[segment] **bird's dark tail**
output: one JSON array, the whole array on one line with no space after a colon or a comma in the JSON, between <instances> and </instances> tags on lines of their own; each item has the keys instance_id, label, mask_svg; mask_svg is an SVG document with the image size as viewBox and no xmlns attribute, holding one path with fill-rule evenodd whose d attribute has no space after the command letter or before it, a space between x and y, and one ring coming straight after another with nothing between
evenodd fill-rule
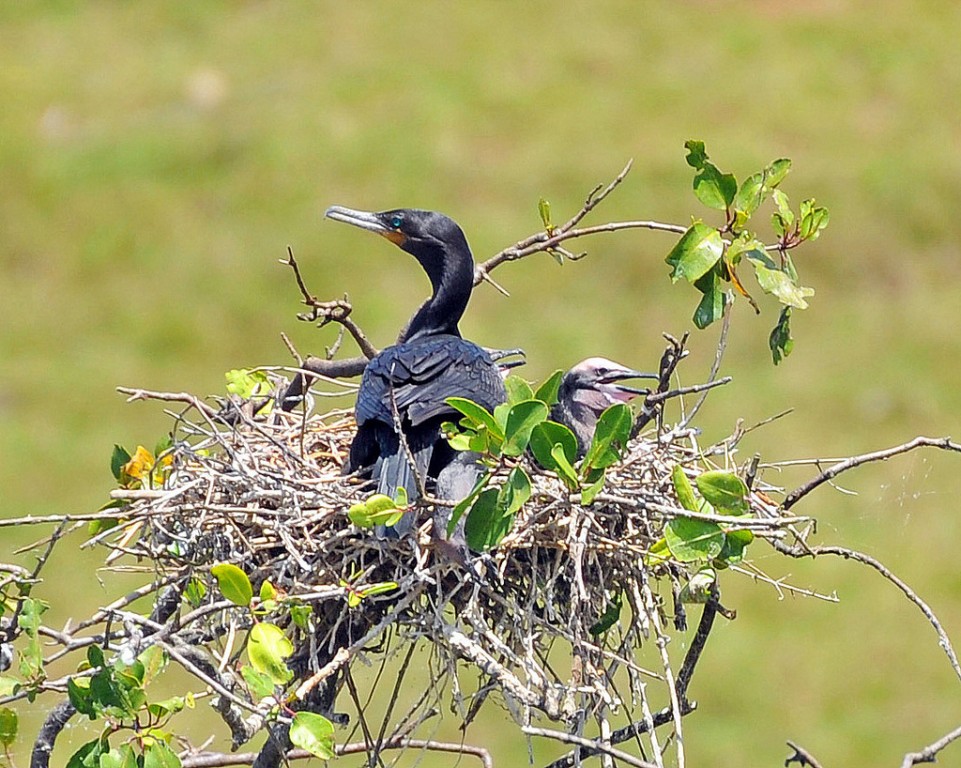
<instances>
[{"instance_id":1,"label":"bird's dark tail","mask_svg":"<svg viewBox=\"0 0 961 768\"><path fill-rule=\"evenodd\" d=\"M396 450L380 459L374 474L378 482L378 492L395 498L397 490L402 487L406 490L408 501L411 505L420 498L420 487L427 482L427 476L434 445L430 442L408 440L408 446L414 461L413 467L408 458L408 452L403 445L398 445ZM413 527L413 514L406 514L392 529L396 535L403 536Z\"/></svg>"}]
</instances>

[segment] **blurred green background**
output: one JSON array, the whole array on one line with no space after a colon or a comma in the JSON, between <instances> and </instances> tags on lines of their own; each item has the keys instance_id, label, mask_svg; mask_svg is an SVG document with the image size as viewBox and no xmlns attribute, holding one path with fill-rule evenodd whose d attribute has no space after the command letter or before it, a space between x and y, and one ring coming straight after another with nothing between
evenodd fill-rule
<instances>
[{"instance_id":1,"label":"blurred green background","mask_svg":"<svg viewBox=\"0 0 961 768\"><path fill-rule=\"evenodd\" d=\"M600 1L589 3L279 3L273 2L3 3L0 14L0 516L86 512L101 506L111 484L108 463L112 443L152 445L169 424L157 405L125 405L115 385L221 393L227 368L290 362L279 335L287 331L301 352L321 352L334 336L295 321L300 294L280 259L291 244L312 290L327 299L348 292L374 344L387 345L429 288L413 261L387 244L321 218L329 203L374 209L405 206L441 209L462 223L479 260L538 229L537 198L550 198L558 221L576 210L589 190L635 160L629 179L588 221L645 218L681 223L707 213L692 196L682 142L701 137L718 166L743 178L778 156L792 157L795 168L783 186L794 202L813 195L833 214L827 234L796 257L803 281L818 291L808 312L795 314L796 352L775 370L765 342L777 310L768 302L760 319L738 301L725 368L736 382L711 396L701 422L706 442L791 407L795 413L745 438L742 459L759 450L765 460L842 456L897 444L919 433L958 432L961 283L956 279L961 228L961 5L941 2L688 2L660 4ZM893 586L856 564L828 559L786 563L757 543L755 565L802 587L840 594L840 604L778 596L775 589L726 573L723 600L739 617L719 625L691 691L701 708L685 722L689 766L781 765L793 738L829 765L890 765L961 723L960 689L930 626ZM656 365L664 333L688 330L695 292L669 283L663 260L673 236L631 231L581 242L590 257L559 268L546 254L497 271L511 298L481 286L461 328L486 346L524 346L532 379L596 353L645 369ZM797 510L820 517L818 539L863 549L884 561L924 596L955 638L961 636L961 579L957 568L961 455L917 453L842 478L855 497L825 487ZM102 554L75 555L76 535L62 547L37 594L55 602L54 624L104 602L119 589L114 576L95 577ZM523 739L507 735L506 714L493 708L467 739L493 748L499 765L519 765L528 759ZM690 384L706 376L717 339L713 329L694 335L682 375ZM48 530L4 531L0 559ZM811 472L765 477L791 486ZM424 765L454 765L448 756Z\"/></svg>"}]
</instances>

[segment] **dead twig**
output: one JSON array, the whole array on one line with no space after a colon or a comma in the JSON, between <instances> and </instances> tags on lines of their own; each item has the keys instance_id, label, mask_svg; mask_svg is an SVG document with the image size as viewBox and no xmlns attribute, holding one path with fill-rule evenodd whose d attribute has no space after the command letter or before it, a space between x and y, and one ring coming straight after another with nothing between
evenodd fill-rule
<instances>
[{"instance_id":1,"label":"dead twig","mask_svg":"<svg viewBox=\"0 0 961 768\"><path fill-rule=\"evenodd\" d=\"M961 452L961 444L954 442L949 437L939 438L934 438L919 436L907 442L891 448L850 457L839 462L789 493L781 504L781 508L787 510L812 491L824 483L832 480L839 475L844 472L867 463L877 461L884 461L894 456L908 452L921 447L931 447L956 452Z\"/></svg>"}]
</instances>

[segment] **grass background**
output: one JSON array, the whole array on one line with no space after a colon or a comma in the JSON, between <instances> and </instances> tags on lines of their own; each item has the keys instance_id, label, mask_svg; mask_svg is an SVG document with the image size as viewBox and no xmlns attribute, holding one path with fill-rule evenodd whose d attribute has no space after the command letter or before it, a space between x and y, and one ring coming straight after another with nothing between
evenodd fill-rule
<instances>
[{"instance_id":1,"label":"grass background","mask_svg":"<svg viewBox=\"0 0 961 768\"><path fill-rule=\"evenodd\" d=\"M683 140L702 137L716 163L742 178L780 155L795 161L784 188L794 201L812 195L832 210L827 234L797 257L804 281L818 290L810 311L795 315L795 354L774 370L765 343L775 308L758 319L739 301L726 366L736 383L712 396L701 423L708 440L792 406L794 414L744 439L742 456L760 451L765 459L848 455L901 442L919 433L950 434L958 428L961 283L956 278L961 230L960 5L940 2L691 2L657 5L603 0L590 3L279 3L273 2L5 3L0 16L0 515L90 512L107 497L111 444L152 444L168 425L159 407L123 404L115 385L220 393L227 368L288 361L278 334L286 330L303 352L317 352L333 337L294 321L299 296L289 273L275 262L292 245L313 291L332 298L349 291L358 319L379 346L389 342L428 289L416 265L388 245L321 218L329 203L376 209L405 205L444 210L462 224L479 259L538 229L537 199L548 197L559 220L634 157L628 180L591 219L649 218L682 223L699 210L684 161ZM787 597L729 574L721 586L738 619L719 626L691 692L701 709L687 721L688 765L780 765L787 737L801 742L827 765L887 765L961 723L957 680L922 616L875 574L848 562L783 563L758 544L755 564L800 586L840 593L840 605ZM595 239L588 259L559 268L545 255L498 271L512 298L479 288L462 327L466 334L490 346L524 346L532 379L596 353L643 368L657 364L662 333L687 330L696 295L666 280L667 234L636 232ZM954 636L961 632L961 583L957 568L959 456L914 454L845 478L856 498L824 488L801 508L820 517L820 539L863 549L880 558L923 594ZM96 579L97 553L76 554L67 543L37 594L55 602L53 623L105 602L119 587L112 575ZM501 766L526 761L524 742L506 735L506 714L493 711L467 738L493 748ZM695 334L688 383L708 369L716 335ZM3 531L0 558L43 531Z\"/></svg>"}]
</instances>

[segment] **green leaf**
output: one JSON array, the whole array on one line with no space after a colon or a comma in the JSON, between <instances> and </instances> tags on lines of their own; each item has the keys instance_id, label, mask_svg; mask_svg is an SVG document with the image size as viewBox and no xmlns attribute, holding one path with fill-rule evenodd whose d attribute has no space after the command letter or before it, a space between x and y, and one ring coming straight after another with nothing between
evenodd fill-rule
<instances>
[{"instance_id":1,"label":"green leaf","mask_svg":"<svg viewBox=\"0 0 961 768\"><path fill-rule=\"evenodd\" d=\"M86 655L88 664L92 668L101 667L105 667L105 659L103 651L101 647L97 645L88 646Z\"/></svg>"},{"instance_id":2,"label":"green leaf","mask_svg":"<svg viewBox=\"0 0 961 768\"><path fill-rule=\"evenodd\" d=\"M597 495L603 488L606 478L606 469L595 470L591 473L592 477L587 480L588 484L583 487L581 493L581 503L586 506L590 506L594 501Z\"/></svg>"},{"instance_id":3,"label":"green leaf","mask_svg":"<svg viewBox=\"0 0 961 768\"><path fill-rule=\"evenodd\" d=\"M81 746L69 759L65 768L99 768L99 758L109 749L109 745L104 741L98 738Z\"/></svg>"},{"instance_id":4,"label":"green leaf","mask_svg":"<svg viewBox=\"0 0 961 768\"><path fill-rule=\"evenodd\" d=\"M261 602L276 600L278 594L275 588L269 580L265 580L261 585L259 592L259 598Z\"/></svg>"},{"instance_id":5,"label":"green leaf","mask_svg":"<svg viewBox=\"0 0 961 768\"><path fill-rule=\"evenodd\" d=\"M80 714L86 715L92 720L96 719L96 713L93 706L93 698L90 691L90 680L83 678L69 678L67 682L67 689L69 701Z\"/></svg>"},{"instance_id":6,"label":"green leaf","mask_svg":"<svg viewBox=\"0 0 961 768\"><path fill-rule=\"evenodd\" d=\"M88 521L87 530L88 535L92 537L116 527L120 522L121 518L117 517L101 517ZM98 511L105 511L109 509L121 509L128 505L129 501L117 499L110 502L101 507Z\"/></svg>"},{"instance_id":7,"label":"green leaf","mask_svg":"<svg viewBox=\"0 0 961 768\"><path fill-rule=\"evenodd\" d=\"M619 461L624 447L628 442L633 425L633 415L629 406L625 403L616 403L605 410L599 417L591 444L584 459L581 472L584 476L588 470L598 468L606 468Z\"/></svg>"},{"instance_id":8,"label":"green leaf","mask_svg":"<svg viewBox=\"0 0 961 768\"><path fill-rule=\"evenodd\" d=\"M764 173L765 178L764 182L767 189L774 190L788 174L791 169L792 161L788 158L780 158L773 161L765 168Z\"/></svg>"},{"instance_id":9,"label":"green leaf","mask_svg":"<svg viewBox=\"0 0 961 768\"><path fill-rule=\"evenodd\" d=\"M795 220L795 216L790 207L788 196L780 190L774 190L772 194L777 210L772 216L772 226L779 237L783 237L792 230Z\"/></svg>"},{"instance_id":10,"label":"green leaf","mask_svg":"<svg viewBox=\"0 0 961 768\"><path fill-rule=\"evenodd\" d=\"M398 507L394 499L384 494L375 493L363 502L351 506L348 512L348 516L352 523L361 528L369 528L379 525L393 526L403 517L405 509Z\"/></svg>"},{"instance_id":11,"label":"green leaf","mask_svg":"<svg viewBox=\"0 0 961 768\"><path fill-rule=\"evenodd\" d=\"M763 171L750 176L742 182L733 201L733 205L735 209L743 212L749 217L761 204L765 198L764 179Z\"/></svg>"},{"instance_id":12,"label":"green leaf","mask_svg":"<svg viewBox=\"0 0 961 768\"><path fill-rule=\"evenodd\" d=\"M248 640L247 649L248 657L252 666L258 671L268 675L277 685L283 685L291 679L293 674L283 661L293 653L293 646L280 627L266 622L261 622L256 624L251 628Z\"/></svg>"},{"instance_id":13,"label":"green leaf","mask_svg":"<svg viewBox=\"0 0 961 768\"><path fill-rule=\"evenodd\" d=\"M200 606L207 592L207 588L203 581L195 576L190 579L184 591L184 596L190 605L195 608Z\"/></svg>"},{"instance_id":14,"label":"green leaf","mask_svg":"<svg viewBox=\"0 0 961 768\"><path fill-rule=\"evenodd\" d=\"M688 478L680 464L675 464L672 470L672 482L679 502L682 508L695 512L699 511L699 505L693 491L693 488Z\"/></svg>"},{"instance_id":15,"label":"green leaf","mask_svg":"<svg viewBox=\"0 0 961 768\"><path fill-rule=\"evenodd\" d=\"M761 290L774 296L783 304L800 309L807 309L806 297L814 295L814 289L802 287L792 280L790 275L775 264L773 260L763 251L757 250L751 250L744 254L754 267L758 285L761 286Z\"/></svg>"},{"instance_id":16,"label":"green leaf","mask_svg":"<svg viewBox=\"0 0 961 768\"><path fill-rule=\"evenodd\" d=\"M645 559L647 565L655 566L667 562L670 558L671 554L665 538L661 538L652 544Z\"/></svg>"},{"instance_id":17,"label":"green leaf","mask_svg":"<svg viewBox=\"0 0 961 768\"><path fill-rule=\"evenodd\" d=\"M567 426L547 420L536 425L532 431L529 444L530 449L538 463L546 469L557 472L558 470L553 454L554 445L560 445L568 466L572 466L577 457L577 439L571 430Z\"/></svg>"},{"instance_id":18,"label":"green leaf","mask_svg":"<svg viewBox=\"0 0 961 768\"><path fill-rule=\"evenodd\" d=\"M778 364L791 353L795 342L791 339L790 327L791 307L783 307L777 324L769 336L769 346L771 350L774 364Z\"/></svg>"},{"instance_id":19,"label":"green leaf","mask_svg":"<svg viewBox=\"0 0 961 768\"><path fill-rule=\"evenodd\" d=\"M263 699L274 694L274 682L272 677L266 673L260 672L250 665L242 665L240 671L252 695L257 699Z\"/></svg>"},{"instance_id":20,"label":"green leaf","mask_svg":"<svg viewBox=\"0 0 961 768\"><path fill-rule=\"evenodd\" d=\"M743 480L734 473L718 470L711 470L703 473L696 477L695 481L701 495L721 514L746 514L749 510L747 499L749 492L747 487Z\"/></svg>"},{"instance_id":21,"label":"green leaf","mask_svg":"<svg viewBox=\"0 0 961 768\"><path fill-rule=\"evenodd\" d=\"M289 605L291 618L297 627L304 630L309 630L309 619L313 612L313 607L309 605L294 603Z\"/></svg>"},{"instance_id":22,"label":"green leaf","mask_svg":"<svg viewBox=\"0 0 961 768\"><path fill-rule=\"evenodd\" d=\"M538 211L545 230L549 232L553 230L551 215L551 209L550 202L544 198L540 198L538 204Z\"/></svg>"},{"instance_id":23,"label":"green leaf","mask_svg":"<svg viewBox=\"0 0 961 768\"><path fill-rule=\"evenodd\" d=\"M692 319L696 327L702 330L714 322L721 319L728 303L727 293L720 281L715 270L713 269L694 282L695 287L704 294L696 309Z\"/></svg>"},{"instance_id":24,"label":"green leaf","mask_svg":"<svg viewBox=\"0 0 961 768\"><path fill-rule=\"evenodd\" d=\"M686 603L704 603L709 599L713 587L717 579L717 575L713 568L708 567L700 570L691 577L687 585L682 588L680 595L681 602Z\"/></svg>"},{"instance_id":25,"label":"green leaf","mask_svg":"<svg viewBox=\"0 0 961 768\"><path fill-rule=\"evenodd\" d=\"M266 372L249 369L233 369L225 372L226 388L229 393L237 395L244 399L249 399L255 396L261 396L270 392L271 387Z\"/></svg>"},{"instance_id":26,"label":"green leaf","mask_svg":"<svg viewBox=\"0 0 961 768\"><path fill-rule=\"evenodd\" d=\"M99 763L93 763L100 768L138 768L138 762L136 753L130 744L123 744L99 756Z\"/></svg>"},{"instance_id":27,"label":"green leaf","mask_svg":"<svg viewBox=\"0 0 961 768\"><path fill-rule=\"evenodd\" d=\"M721 567L725 567L742 561L746 547L754 540L754 534L749 530L735 530L726 532L724 547L714 562Z\"/></svg>"},{"instance_id":28,"label":"green leaf","mask_svg":"<svg viewBox=\"0 0 961 768\"><path fill-rule=\"evenodd\" d=\"M730 174L723 174L713 163L709 162L703 141L695 140L689 140L684 144L687 151L686 162L699 172L694 178L694 188L695 194L701 202L709 207L720 210L726 210L733 200L737 191L737 185L735 177Z\"/></svg>"},{"instance_id":29,"label":"green leaf","mask_svg":"<svg viewBox=\"0 0 961 768\"><path fill-rule=\"evenodd\" d=\"M526 400L516 404L511 407L507 417L504 442L501 449L502 454L506 456L521 456L526 449L530 439L531 433L535 426L548 418L548 408L544 403L538 400Z\"/></svg>"},{"instance_id":30,"label":"green leaf","mask_svg":"<svg viewBox=\"0 0 961 768\"><path fill-rule=\"evenodd\" d=\"M560 384L564 374L563 370L556 370L541 384L533 394L533 398L540 400L549 406L554 405L557 401Z\"/></svg>"},{"instance_id":31,"label":"green leaf","mask_svg":"<svg viewBox=\"0 0 961 768\"><path fill-rule=\"evenodd\" d=\"M551 454L554 464L554 470L565 484L570 490L577 490L580 486L580 481L575 470L567 458L565 447L560 443L556 443L551 450Z\"/></svg>"},{"instance_id":32,"label":"green leaf","mask_svg":"<svg viewBox=\"0 0 961 768\"><path fill-rule=\"evenodd\" d=\"M672 267L671 278L674 283L683 278L692 283L707 273L722 257L724 248L723 241L718 230L696 221L682 236L666 258L666 262Z\"/></svg>"},{"instance_id":33,"label":"green leaf","mask_svg":"<svg viewBox=\"0 0 961 768\"><path fill-rule=\"evenodd\" d=\"M531 483L525 471L520 467L514 467L499 490L489 489L481 493L468 516L465 528L465 533L469 547L476 551L485 551L496 547L512 528L515 514L531 496Z\"/></svg>"},{"instance_id":34,"label":"green leaf","mask_svg":"<svg viewBox=\"0 0 961 768\"><path fill-rule=\"evenodd\" d=\"M361 589L357 590L357 594L363 599L365 598L396 591L399 587L398 583L393 581L380 582L366 586Z\"/></svg>"},{"instance_id":35,"label":"green leaf","mask_svg":"<svg viewBox=\"0 0 961 768\"><path fill-rule=\"evenodd\" d=\"M532 488L528 475L522 467L516 466L511 470L505 483L501 488L499 494L499 504L503 509L504 516L514 516L531 496Z\"/></svg>"},{"instance_id":36,"label":"green leaf","mask_svg":"<svg viewBox=\"0 0 961 768\"><path fill-rule=\"evenodd\" d=\"M496 538L495 532L499 527L502 515L497 507L499 493L497 489L487 488L478 495L469 512L465 526L465 535L469 548L478 552L485 551L493 546Z\"/></svg>"},{"instance_id":37,"label":"green leaf","mask_svg":"<svg viewBox=\"0 0 961 768\"><path fill-rule=\"evenodd\" d=\"M253 590L249 579L242 569L232 563L218 563L211 568L211 573L217 581L218 587L225 598L239 606L245 607L250 605L253 595Z\"/></svg>"},{"instance_id":38,"label":"green leaf","mask_svg":"<svg viewBox=\"0 0 961 768\"><path fill-rule=\"evenodd\" d=\"M143 768L181 768L182 763L176 753L172 751L168 745L162 741L156 741L144 750L144 757Z\"/></svg>"},{"instance_id":39,"label":"green leaf","mask_svg":"<svg viewBox=\"0 0 961 768\"><path fill-rule=\"evenodd\" d=\"M453 534L461 518L474 504L478 497L491 480L492 475L488 473L479 477L470 493L453 507L447 526L447 534L448 538Z\"/></svg>"},{"instance_id":40,"label":"green leaf","mask_svg":"<svg viewBox=\"0 0 961 768\"><path fill-rule=\"evenodd\" d=\"M674 558L680 562L708 561L718 556L724 545L724 534L720 527L714 522L682 517L677 517L668 522L664 529L667 546Z\"/></svg>"},{"instance_id":41,"label":"green leaf","mask_svg":"<svg viewBox=\"0 0 961 768\"><path fill-rule=\"evenodd\" d=\"M185 698L180 696L175 696L166 699L148 704L147 709L152 716L157 719L168 717L181 711L187 706L187 702Z\"/></svg>"},{"instance_id":42,"label":"green leaf","mask_svg":"<svg viewBox=\"0 0 961 768\"><path fill-rule=\"evenodd\" d=\"M326 718L318 714L307 712L298 712L294 715L289 732L289 737L293 745L309 752L313 755L323 760L331 760L335 755L334 727L332 723Z\"/></svg>"},{"instance_id":43,"label":"green leaf","mask_svg":"<svg viewBox=\"0 0 961 768\"><path fill-rule=\"evenodd\" d=\"M827 226L829 221L829 213L826 208L816 206L814 198L802 201L800 208L801 221L799 227L798 233L802 240L815 240L819 235L821 230Z\"/></svg>"},{"instance_id":44,"label":"green leaf","mask_svg":"<svg viewBox=\"0 0 961 768\"><path fill-rule=\"evenodd\" d=\"M4 747L8 747L13 743L17 736L18 728L18 716L15 710L5 707L0 707L0 742Z\"/></svg>"},{"instance_id":45,"label":"green leaf","mask_svg":"<svg viewBox=\"0 0 961 768\"><path fill-rule=\"evenodd\" d=\"M20 681L16 678L11 676L0 675L0 698L9 696L15 693L18 689L20 685Z\"/></svg>"},{"instance_id":46,"label":"green leaf","mask_svg":"<svg viewBox=\"0 0 961 768\"><path fill-rule=\"evenodd\" d=\"M145 686L154 680L165 670L169 660L163 648L157 645L151 645L139 654L138 659L144 670L142 677L142 685Z\"/></svg>"},{"instance_id":47,"label":"green leaf","mask_svg":"<svg viewBox=\"0 0 961 768\"><path fill-rule=\"evenodd\" d=\"M692 167L696 169L701 169L708 158L705 149L705 142L698 140L687 140L684 146L689 151L685 161Z\"/></svg>"},{"instance_id":48,"label":"green leaf","mask_svg":"<svg viewBox=\"0 0 961 768\"><path fill-rule=\"evenodd\" d=\"M131 460L131 454L122 446L115 444L113 450L110 463L112 473L115 479L119 482L122 478L122 473L123 467Z\"/></svg>"},{"instance_id":49,"label":"green leaf","mask_svg":"<svg viewBox=\"0 0 961 768\"><path fill-rule=\"evenodd\" d=\"M34 678L43 675L44 662L43 651L39 635L42 614L47 610L48 606L46 602L25 596L21 602L18 626L23 630L27 637L27 642L21 650L20 673L27 678Z\"/></svg>"},{"instance_id":50,"label":"green leaf","mask_svg":"<svg viewBox=\"0 0 961 768\"><path fill-rule=\"evenodd\" d=\"M705 162L702 166L700 171L694 178L693 186L696 197L705 205L710 208L723 211L728 209L734 200L737 190L737 183L734 175L722 173L716 166L709 162Z\"/></svg>"},{"instance_id":51,"label":"green leaf","mask_svg":"<svg viewBox=\"0 0 961 768\"><path fill-rule=\"evenodd\" d=\"M485 428L503 441L504 434L493 415L481 406L468 399L459 397L448 397L445 402L464 416L468 426L475 429Z\"/></svg>"},{"instance_id":52,"label":"green leaf","mask_svg":"<svg viewBox=\"0 0 961 768\"><path fill-rule=\"evenodd\" d=\"M615 599L609 602L605 611L596 623L589 628L589 632L592 636L597 637L610 629L619 622L622 605L622 598L619 593Z\"/></svg>"},{"instance_id":53,"label":"green leaf","mask_svg":"<svg viewBox=\"0 0 961 768\"><path fill-rule=\"evenodd\" d=\"M531 400L534 396L531 385L525 380L516 374L509 374L504 381L505 388L507 395L507 402L512 405L517 404L523 401Z\"/></svg>"}]
</instances>

